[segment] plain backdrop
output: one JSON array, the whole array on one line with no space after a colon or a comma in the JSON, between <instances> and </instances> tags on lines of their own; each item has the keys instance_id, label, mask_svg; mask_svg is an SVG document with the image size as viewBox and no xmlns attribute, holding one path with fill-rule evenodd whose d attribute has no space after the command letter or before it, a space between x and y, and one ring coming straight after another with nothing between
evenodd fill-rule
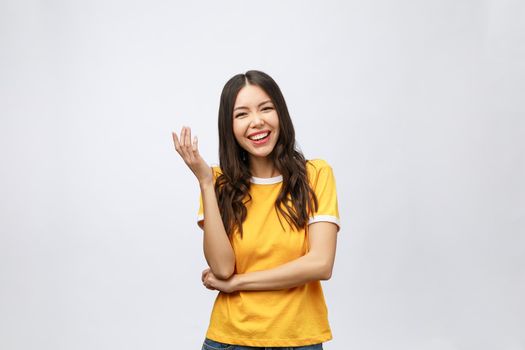
<instances>
[{"instance_id":1,"label":"plain backdrop","mask_svg":"<svg viewBox=\"0 0 525 350\"><path fill-rule=\"evenodd\" d=\"M334 339L324 344L329 350L525 350L525 102L525 2L517 0L371 1L118 1L22 1L0 1L0 349L9 350L200 349L216 293L203 288L199 276L206 266L202 251L202 233L196 223L199 191L196 179L175 151L170 133L188 125L199 138L201 153L210 164L218 162L217 114L221 89L231 76L254 68L270 74L282 89L295 126L298 145L308 159L322 158L332 165L336 179L342 226L333 277L323 283Z\"/></svg>"}]
</instances>

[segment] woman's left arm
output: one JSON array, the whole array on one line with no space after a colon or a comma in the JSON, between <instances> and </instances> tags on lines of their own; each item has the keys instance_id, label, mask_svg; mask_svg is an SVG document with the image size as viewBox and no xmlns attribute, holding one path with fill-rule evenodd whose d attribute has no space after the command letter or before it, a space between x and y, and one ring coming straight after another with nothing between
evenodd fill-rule
<instances>
[{"instance_id":1,"label":"woman's left arm","mask_svg":"<svg viewBox=\"0 0 525 350\"><path fill-rule=\"evenodd\" d=\"M308 253L301 257L274 268L270 269L240 274L236 274L226 280L220 280L208 269L203 271L202 278L203 284L209 289L215 290L216 289L228 293L241 290L277 290L291 288L299 286L315 280L328 280L331 276L335 258L338 227L334 223L328 222L317 222L309 225L309 243L310 249Z\"/></svg>"}]
</instances>

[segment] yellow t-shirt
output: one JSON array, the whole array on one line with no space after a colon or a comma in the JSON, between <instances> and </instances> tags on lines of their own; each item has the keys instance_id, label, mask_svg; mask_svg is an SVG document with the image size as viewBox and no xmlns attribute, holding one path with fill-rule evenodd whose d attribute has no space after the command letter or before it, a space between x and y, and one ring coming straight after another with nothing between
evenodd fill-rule
<instances>
[{"instance_id":1,"label":"yellow t-shirt","mask_svg":"<svg viewBox=\"0 0 525 350\"><path fill-rule=\"evenodd\" d=\"M265 347L303 346L323 342L332 339L324 297L320 281L315 281L290 289L266 291L239 291L231 293L219 292L215 300L206 337L219 342L239 345ZM274 205L282 184L282 175L271 178L260 178L252 177L250 187L251 200L247 204L247 217L243 224L243 239L237 231L230 238L236 260L235 273L245 273L273 268L305 255L308 250L308 230L293 231L285 219L280 216L285 230L281 227ZM335 180L332 169L328 163L321 159L307 161L307 173L310 183L316 194L319 206L317 211L309 220L309 224L320 221L328 221L340 226ZM198 216L198 223L201 228L204 220L202 199L201 195ZM220 172L219 167L213 166L214 180Z\"/></svg>"}]
</instances>

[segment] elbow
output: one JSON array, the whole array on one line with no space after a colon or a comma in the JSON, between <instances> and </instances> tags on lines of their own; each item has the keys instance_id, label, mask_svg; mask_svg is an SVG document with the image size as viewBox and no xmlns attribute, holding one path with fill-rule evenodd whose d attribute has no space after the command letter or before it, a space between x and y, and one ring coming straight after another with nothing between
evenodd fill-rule
<instances>
[{"instance_id":1,"label":"elbow","mask_svg":"<svg viewBox=\"0 0 525 350\"><path fill-rule=\"evenodd\" d=\"M233 269L229 269L227 270L219 270L218 272L214 272L214 274L218 279L222 280L226 280L230 278L233 274Z\"/></svg>"},{"instance_id":2,"label":"elbow","mask_svg":"<svg viewBox=\"0 0 525 350\"><path fill-rule=\"evenodd\" d=\"M332 272L330 271L326 271L322 273L321 276L320 280L329 280L331 278Z\"/></svg>"},{"instance_id":3,"label":"elbow","mask_svg":"<svg viewBox=\"0 0 525 350\"><path fill-rule=\"evenodd\" d=\"M235 268L234 264L229 264L226 266L220 266L214 269L212 267L212 271L215 276L216 277L221 280L226 280L230 278L234 273Z\"/></svg>"},{"instance_id":4,"label":"elbow","mask_svg":"<svg viewBox=\"0 0 525 350\"><path fill-rule=\"evenodd\" d=\"M320 280L328 280L330 279L332 275L333 265L331 264L325 264L321 267L320 272Z\"/></svg>"},{"instance_id":5,"label":"elbow","mask_svg":"<svg viewBox=\"0 0 525 350\"><path fill-rule=\"evenodd\" d=\"M334 263L333 259L327 259L326 257L315 254L311 254L313 274L315 280L329 280L331 277Z\"/></svg>"}]
</instances>

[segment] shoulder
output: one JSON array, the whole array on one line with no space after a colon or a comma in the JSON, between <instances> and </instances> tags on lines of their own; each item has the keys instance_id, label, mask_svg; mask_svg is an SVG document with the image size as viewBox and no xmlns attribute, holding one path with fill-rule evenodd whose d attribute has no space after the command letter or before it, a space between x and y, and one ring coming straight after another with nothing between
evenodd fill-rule
<instances>
[{"instance_id":1,"label":"shoulder","mask_svg":"<svg viewBox=\"0 0 525 350\"><path fill-rule=\"evenodd\" d=\"M324 159L313 159L311 160L306 160L307 176L312 187L315 188L319 186L323 186L334 179L332 166Z\"/></svg>"},{"instance_id":2,"label":"shoulder","mask_svg":"<svg viewBox=\"0 0 525 350\"><path fill-rule=\"evenodd\" d=\"M306 163L307 172L310 173L319 173L322 169L327 168L331 168L331 166L326 160L318 158L319 159L315 159L307 160Z\"/></svg>"},{"instance_id":3,"label":"shoulder","mask_svg":"<svg viewBox=\"0 0 525 350\"><path fill-rule=\"evenodd\" d=\"M212 171L215 179L220 175L222 174L222 171L219 165L217 164L211 164Z\"/></svg>"}]
</instances>

